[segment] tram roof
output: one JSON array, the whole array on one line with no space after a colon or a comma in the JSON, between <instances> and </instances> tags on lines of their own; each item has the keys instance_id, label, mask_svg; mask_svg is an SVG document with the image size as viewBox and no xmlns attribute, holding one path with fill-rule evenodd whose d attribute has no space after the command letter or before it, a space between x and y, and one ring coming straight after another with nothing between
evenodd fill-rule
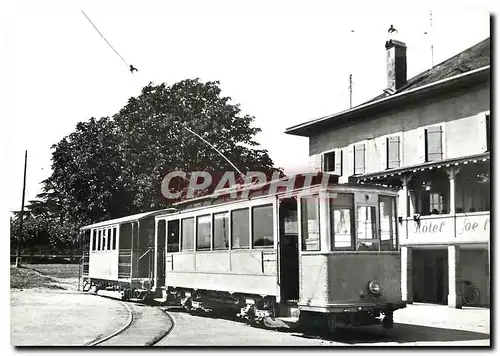
<instances>
[{"instance_id":1,"label":"tram roof","mask_svg":"<svg viewBox=\"0 0 500 356\"><path fill-rule=\"evenodd\" d=\"M176 211L178 209L172 208L163 209L154 211L140 213L110 220L100 222L85 226L80 228L80 231L90 230L89 229L102 227L110 225L120 224L124 223L133 222L149 217Z\"/></svg>"},{"instance_id":2,"label":"tram roof","mask_svg":"<svg viewBox=\"0 0 500 356\"><path fill-rule=\"evenodd\" d=\"M241 194L246 191L252 191L249 195L250 199L253 197L262 197L268 195L266 188L268 188L273 184L277 184L290 180L294 180L294 186L293 191L297 191L306 188L305 181L307 176L311 176L310 187L318 187L325 183L323 180L324 175L328 177L327 184L338 184L338 175L320 172L311 172L309 173L305 173L282 177L270 181L241 184L230 187L217 190L210 194L181 201L173 204L175 206L185 208L187 205L209 200L214 200L236 194L237 198L231 200L237 201L249 198L241 198ZM279 195L286 194L286 189L278 188L275 194Z\"/></svg>"}]
</instances>

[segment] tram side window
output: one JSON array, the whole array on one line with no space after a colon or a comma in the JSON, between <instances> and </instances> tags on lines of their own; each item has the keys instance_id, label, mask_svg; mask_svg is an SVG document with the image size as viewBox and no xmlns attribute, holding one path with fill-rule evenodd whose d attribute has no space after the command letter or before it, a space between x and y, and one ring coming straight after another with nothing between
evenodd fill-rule
<instances>
[{"instance_id":1,"label":"tram side window","mask_svg":"<svg viewBox=\"0 0 500 356\"><path fill-rule=\"evenodd\" d=\"M101 246L102 240L101 242L102 236L102 230L99 230L98 233L98 241L97 250L99 251L101 250Z\"/></svg>"},{"instance_id":2,"label":"tram side window","mask_svg":"<svg viewBox=\"0 0 500 356\"><path fill-rule=\"evenodd\" d=\"M173 221L168 221L168 227L167 225L168 230L167 247L167 252L179 252L179 220L171 220Z\"/></svg>"},{"instance_id":3,"label":"tram side window","mask_svg":"<svg viewBox=\"0 0 500 356\"><path fill-rule=\"evenodd\" d=\"M232 248L236 249L243 248L249 248L249 208L242 209L231 211Z\"/></svg>"},{"instance_id":4,"label":"tram side window","mask_svg":"<svg viewBox=\"0 0 500 356\"><path fill-rule=\"evenodd\" d=\"M273 205L266 205L252 208L252 232L253 236L252 243L254 247L274 247L273 217Z\"/></svg>"},{"instance_id":5,"label":"tram side window","mask_svg":"<svg viewBox=\"0 0 500 356\"><path fill-rule=\"evenodd\" d=\"M353 194L338 193L336 197L330 200L331 237L332 250L354 250L354 236L353 232L354 214L353 202L354 204Z\"/></svg>"},{"instance_id":6,"label":"tram side window","mask_svg":"<svg viewBox=\"0 0 500 356\"><path fill-rule=\"evenodd\" d=\"M102 231L102 241L101 250L106 250L106 244L107 240L106 231L105 229L103 230Z\"/></svg>"},{"instance_id":7,"label":"tram side window","mask_svg":"<svg viewBox=\"0 0 500 356\"><path fill-rule=\"evenodd\" d=\"M205 215L197 217L197 250L210 250L211 238L211 215Z\"/></svg>"},{"instance_id":8,"label":"tram side window","mask_svg":"<svg viewBox=\"0 0 500 356\"><path fill-rule=\"evenodd\" d=\"M92 245L92 251L95 251L96 250L97 242L97 230L93 230Z\"/></svg>"},{"instance_id":9,"label":"tram side window","mask_svg":"<svg viewBox=\"0 0 500 356\"><path fill-rule=\"evenodd\" d=\"M113 232L112 247L113 250L116 250L116 235L117 231L116 226L114 229L113 227Z\"/></svg>"},{"instance_id":10,"label":"tram side window","mask_svg":"<svg viewBox=\"0 0 500 356\"><path fill-rule=\"evenodd\" d=\"M357 211L357 250L361 251L370 250L378 250L378 243L376 227L376 207L372 206L358 206Z\"/></svg>"},{"instance_id":11,"label":"tram side window","mask_svg":"<svg viewBox=\"0 0 500 356\"><path fill-rule=\"evenodd\" d=\"M319 205L318 196L311 197L301 198L301 215L302 249L304 251L320 251L320 235L319 212Z\"/></svg>"},{"instance_id":12,"label":"tram side window","mask_svg":"<svg viewBox=\"0 0 500 356\"><path fill-rule=\"evenodd\" d=\"M397 249L397 241L396 218L396 201L395 197L385 196L380 196L379 198L380 230L381 250L393 250Z\"/></svg>"},{"instance_id":13,"label":"tram side window","mask_svg":"<svg viewBox=\"0 0 500 356\"><path fill-rule=\"evenodd\" d=\"M225 250L229 248L229 212L224 212L222 213L218 213L213 215L214 234L213 249L216 250Z\"/></svg>"},{"instance_id":14,"label":"tram side window","mask_svg":"<svg viewBox=\"0 0 500 356\"><path fill-rule=\"evenodd\" d=\"M194 249L194 218L185 218L187 219L182 219L182 246L181 250L184 251L193 251Z\"/></svg>"}]
</instances>

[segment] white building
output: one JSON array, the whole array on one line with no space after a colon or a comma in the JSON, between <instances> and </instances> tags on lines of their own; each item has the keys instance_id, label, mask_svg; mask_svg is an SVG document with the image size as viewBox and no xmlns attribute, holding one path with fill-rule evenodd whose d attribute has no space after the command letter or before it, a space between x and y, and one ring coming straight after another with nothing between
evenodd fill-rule
<instances>
[{"instance_id":1,"label":"white building","mask_svg":"<svg viewBox=\"0 0 500 356\"><path fill-rule=\"evenodd\" d=\"M344 182L350 180L396 186L400 188L399 217L400 242L402 257L402 296L409 302L415 301L445 303L452 307L462 307L464 293L471 300L471 289L464 286L466 281L478 287L479 295L472 304L490 306L489 253L490 227L490 40L489 38L408 80L406 76L406 44L391 39L386 43L388 87L378 96L363 104L342 112L288 128L285 133L309 137L310 160L314 169L339 174Z\"/></svg>"}]
</instances>

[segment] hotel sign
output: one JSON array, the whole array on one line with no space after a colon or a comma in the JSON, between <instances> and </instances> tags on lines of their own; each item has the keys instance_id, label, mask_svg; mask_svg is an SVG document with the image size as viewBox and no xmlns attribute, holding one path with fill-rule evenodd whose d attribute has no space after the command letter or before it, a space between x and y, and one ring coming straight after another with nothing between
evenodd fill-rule
<instances>
[{"instance_id":1,"label":"hotel sign","mask_svg":"<svg viewBox=\"0 0 500 356\"><path fill-rule=\"evenodd\" d=\"M465 242L488 242L490 233L490 215L489 214L471 215L466 216L461 214L455 218L451 216L439 218L431 217L422 217L419 222L408 220L408 238L409 242L420 242L424 243L431 242L452 242L458 240Z\"/></svg>"}]
</instances>

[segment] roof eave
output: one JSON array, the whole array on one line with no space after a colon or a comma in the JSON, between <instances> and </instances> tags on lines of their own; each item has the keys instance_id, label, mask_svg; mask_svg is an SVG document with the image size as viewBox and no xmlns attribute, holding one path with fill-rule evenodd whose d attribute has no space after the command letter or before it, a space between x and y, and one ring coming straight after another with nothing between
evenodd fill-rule
<instances>
[{"instance_id":1,"label":"roof eave","mask_svg":"<svg viewBox=\"0 0 500 356\"><path fill-rule=\"evenodd\" d=\"M476 77L479 77L490 70L490 65L489 65L454 76L437 81L387 97L375 101L360 105L354 108L329 116L314 120L285 129L286 134L309 137L309 132L318 126L324 124L333 119L337 120L347 116L355 116L368 110L372 110L395 101L412 96L416 96L424 94L429 91L438 89L445 86L467 80L472 80Z\"/></svg>"}]
</instances>

